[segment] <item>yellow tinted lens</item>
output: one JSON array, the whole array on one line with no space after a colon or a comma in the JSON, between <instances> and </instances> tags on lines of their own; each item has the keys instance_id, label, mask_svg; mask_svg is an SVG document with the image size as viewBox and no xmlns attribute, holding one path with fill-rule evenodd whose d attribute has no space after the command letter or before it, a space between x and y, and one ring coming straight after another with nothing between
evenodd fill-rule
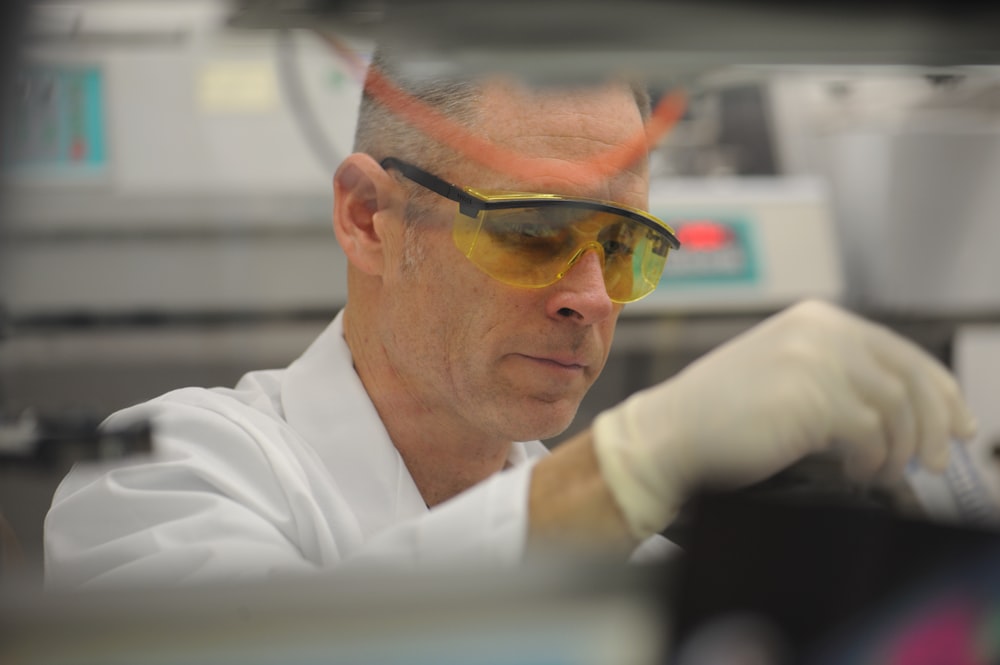
<instances>
[{"instance_id":1,"label":"yellow tinted lens","mask_svg":"<svg viewBox=\"0 0 1000 665\"><path fill-rule=\"evenodd\" d=\"M569 206L541 206L484 211L475 218L457 214L453 234L456 246L479 268L496 279L515 286L542 287L553 283L562 277L582 253L592 248L600 250L604 267L604 279L609 298L616 302L630 302L650 293L659 280L666 258L666 243L658 242L660 235L634 219L607 212Z\"/></svg>"},{"instance_id":2,"label":"yellow tinted lens","mask_svg":"<svg viewBox=\"0 0 1000 665\"><path fill-rule=\"evenodd\" d=\"M549 208L514 208L481 212L476 220L461 215L455 220L454 235L456 244L468 258L485 272L498 280L517 286L540 287L555 282L563 269L571 259L578 244L575 228L584 216L580 210L553 207Z\"/></svg>"}]
</instances>

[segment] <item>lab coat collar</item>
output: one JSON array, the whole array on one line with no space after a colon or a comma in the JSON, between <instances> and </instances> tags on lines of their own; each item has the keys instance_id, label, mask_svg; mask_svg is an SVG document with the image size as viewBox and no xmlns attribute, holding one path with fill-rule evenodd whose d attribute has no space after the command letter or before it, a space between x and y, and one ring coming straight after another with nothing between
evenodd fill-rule
<instances>
[{"instance_id":1,"label":"lab coat collar","mask_svg":"<svg viewBox=\"0 0 1000 665\"><path fill-rule=\"evenodd\" d=\"M359 526L366 537L402 520L418 516L428 510L404 462L392 442L375 408L354 368L352 356L343 336L343 310L305 352L286 369L282 383L282 403L288 423L313 447L335 482L356 507ZM542 443L535 441L513 445L507 459L507 467L519 465L546 452Z\"/></svg>"},{"instance_id":2,"label":"lab coat collar","mask_svg":"<svg viewBox=\"0 0 1000 665\"><path fill-rule=\"evenodd\" d=\"M343 336L342 311L301 356L288 367L283 378L282 402L288 424L303 436L314 449L337 485L355 509L360 528L366 537L390 525L428 511L421 496L354 369L352 357Z\"/></svg>"}]
</instances>

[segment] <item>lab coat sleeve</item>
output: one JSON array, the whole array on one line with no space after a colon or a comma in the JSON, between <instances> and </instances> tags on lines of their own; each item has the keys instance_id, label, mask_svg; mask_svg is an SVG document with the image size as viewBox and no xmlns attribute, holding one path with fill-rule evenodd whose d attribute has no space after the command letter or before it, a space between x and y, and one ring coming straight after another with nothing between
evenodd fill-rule
<instances>
[{"instance_id":1,"label":"lab coat sleeve","mask_svg":"<svg viewBox=\"0 0 1000 665\"><path fill-rule=\"evenodd\" d=\"M317 479L322 473L299 454L287 454L302 442L275 440L289 433L262 422L241 420L214 402L210 408L188 403L152 402L114 415L109 426L138 417L152 420L156 434L154 455L111 466L85 465L74 469L58 488L45 523L46 585L59 588L190 584L239 581L353 566L390 566L401 569L462 561L490 565L515 565L522 557L527 529L527 499L531 468L529 463L497 475L447 503L417 517L406 519L370 537L363 537L347 499Z\"/></svg>"}]
</instances>

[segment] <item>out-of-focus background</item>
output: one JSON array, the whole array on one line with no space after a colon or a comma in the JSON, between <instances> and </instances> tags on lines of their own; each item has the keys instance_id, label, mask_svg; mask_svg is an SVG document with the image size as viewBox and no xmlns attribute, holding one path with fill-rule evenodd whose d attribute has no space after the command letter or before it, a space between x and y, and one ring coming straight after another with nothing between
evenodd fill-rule
<instances>
[{"instance_id":1,"label":"out-of-focus background","mask_svg":"<svg viewBox=\"0 0 1000 665\"><path fill-rule=\"evenodd\" d=\"M1000 78L995 12L980 17L935 3L842 4L811 11L780 3L615 3L528 3L384 2L226 2L222 0L73 0L30 3L5 91L0 232L0 409L9 424L30 414L98 420L116 409L185 385L231 385L248 370L283 366L296 357L345 301L345 260L330 229L332 171L351 147L362 65L377 38L411 47L414 67L433 71L507 69L545 81L578 81L625 71L646 76L656 96L683 88L689 99L683 119L653 151L651 209L678 228L684 248L671 256L662 284L652 296L626 308L607 369L582 407L571 435L604 407L669 376L703 353L787 305L810 296L835 301L904 333L957 371L983 424L974 459L993 492L993 446L1000 443ZM0 467L0 509L17 534L30 568L40 563L41 520L59 474L18 466Z\"/></svg>"}]
</instances>

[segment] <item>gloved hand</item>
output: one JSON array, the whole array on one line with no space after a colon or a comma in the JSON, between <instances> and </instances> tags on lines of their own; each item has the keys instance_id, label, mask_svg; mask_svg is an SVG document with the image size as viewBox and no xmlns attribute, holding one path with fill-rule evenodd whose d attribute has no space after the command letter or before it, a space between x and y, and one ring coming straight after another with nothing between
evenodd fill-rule
<instances>
[{"instance_id":1,"label":"gloved hand","mask_svg":"<svg viewBox=\"0 0 1000 665\"><path fill-rule=\"evenodd\" d=\"M637 393L619 405L599 415L593 425L594 444L601 471L636 537L643 538L665 528L689 493L703 487L733 489L762 480L811 453L834 449L842 455L848 474L859 481L898 477L912 457L934 471L947 468L949 440L974 436L976 423L949 372L914 344L877 325L822 302L810 301L791 307L709 353L666 382Z\"/></svg>"}]
</instances>

